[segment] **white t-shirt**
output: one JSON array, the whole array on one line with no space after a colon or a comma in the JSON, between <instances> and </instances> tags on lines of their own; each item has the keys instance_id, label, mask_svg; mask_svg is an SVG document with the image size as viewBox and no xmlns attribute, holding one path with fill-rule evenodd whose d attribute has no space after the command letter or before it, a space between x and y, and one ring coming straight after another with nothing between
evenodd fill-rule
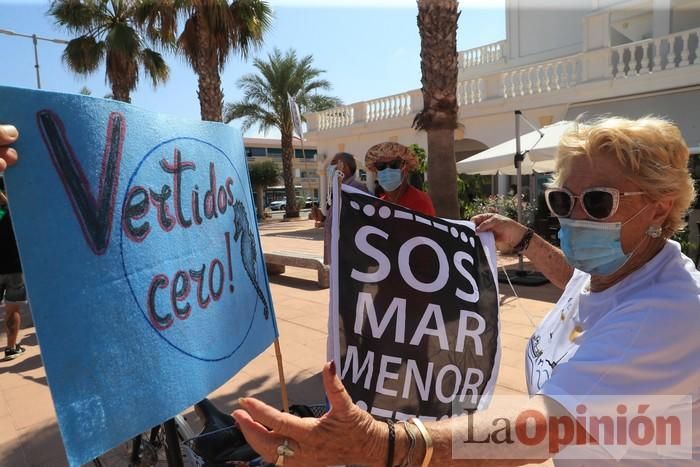
<instances>
[{"instance_id":1,"label":"white t-shirt","mask_svg":"<svg viewBox=\"0 0 700 467\"><path fill-rule=\"evenodd\" d=\"M636 452L629 444L619 449L587 448L592 461L555 459L556 465L628 465L632 466L697 465L700 459L700 273L689 259L681 254L679 244L669 240L665 247L648 263L614 286L599 293L590 293L590 274L576 270L555 307L544 319L529 341L526 353L526 375L529 393L545 395L555 400L576 417L576 407L582 403L591 408L589 414L606 412L614 416L618 402L634 404L630 399L611 397L604 399L595 396L652 395L673 395L692 396L692 415L685 412L693 421L693 460L657 459L632 459ZM637 413L631 410L627 414L630 421ZM622 456L622 463L613 459Z\"/></svg>"}]
</instances>

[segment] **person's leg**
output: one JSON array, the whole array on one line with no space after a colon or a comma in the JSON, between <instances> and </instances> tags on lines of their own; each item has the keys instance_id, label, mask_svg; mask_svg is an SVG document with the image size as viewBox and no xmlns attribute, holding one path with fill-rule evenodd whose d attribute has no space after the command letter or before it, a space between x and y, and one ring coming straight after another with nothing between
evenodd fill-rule
<instances>
[{"instance_id":1,"label":"person's leg","mask_svg":"<svg viewBox=\"0 0 700 467\"><path fill-rule=\"evenodd\" d=\"M5 358L14 358L25 350L17 343L20 326L20 306L18 302L26 301L26 293L23 278L21 273L4 275L5 297L5 322L7 334L7 346L5 353Z\"/></svg>"},{"instance_id":2,"label":"person's leg","mask_svg":"<svg viewBox=\"0 0 700 467\"><path fill-rule=\"evenodd\" d=\"M10 302L5 302L5 325L7 333L7 348L12 349L16 348L18 335L20 326L20 308L18 303Z\"/></svg>"}]
</instances>

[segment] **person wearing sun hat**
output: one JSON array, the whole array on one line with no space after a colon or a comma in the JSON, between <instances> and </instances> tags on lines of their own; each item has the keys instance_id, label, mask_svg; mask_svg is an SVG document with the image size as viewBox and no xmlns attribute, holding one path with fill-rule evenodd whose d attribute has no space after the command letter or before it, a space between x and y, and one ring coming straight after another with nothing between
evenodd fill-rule
<instances>
[{"instance_id":1,"label":"person wearing sun hat","mask_svg":"<svg viewBox=\"0 0 700 467\"><path fill-rule=\"evenodd\" d=\"M435 210L429 196L424 192L410 185L409 180L409 174L418 164L416 156L407 146L394 142L385 142L372 146L367 152L365 158L365 165L368 170L376 173L379 184L385 192L380 198L430 216L435 216Z\"/></svg>"}]
</instances>

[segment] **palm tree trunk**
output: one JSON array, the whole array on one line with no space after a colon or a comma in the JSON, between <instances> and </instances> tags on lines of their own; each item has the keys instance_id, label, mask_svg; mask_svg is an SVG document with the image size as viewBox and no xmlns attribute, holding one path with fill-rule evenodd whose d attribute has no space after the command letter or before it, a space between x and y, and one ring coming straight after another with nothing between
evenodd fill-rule
<instances>
[{"instance_id":1,"label":"palm tree trunk","mask_svg":"<svg viewBox=\"0 0 700 467\"><path fill-rule=\"evenodd\" d=\"M429 193L439 217L459 218L459 205L457 197L456 168L454 149L454 131L457 127L457 79L458 75L456 41L457 24L459 16L457 0L418 0L418 23L421 40L421 57L423 110L416 115L414 122L414 128L427 131L428 143L428 175Z\"/></svg>"},{"instance_id":2,"label":"palm tree trunk","mask_svg":"<svg viewBox=\"0 0 700 467\"><path fill-rule=\"evenodd\" d=\"M427 131L428 153L427 161L428 183L428 192L434 204L437 216L447 218L458 219L460 210L457 194L457 177L456 162L454 150L454 130L448 129L432 129ZM443 180L446 181L453 180L453 183L439 183Z\"/></svg>"},{"instance_id":3,"label":"palm tree trunk","mask_svg":"<svg viewBox=\"0 0 700 467\"><path fill-rule=\"evenodd\" d=\"M257 195L256 199L257 203L257 213L260 220L264 219L264 195L265 187L261 185L257 185L255 189Z\"/></svg>"},{"instance_id":4,"label":"palm tree trunk","mask_svg":"<svg viewBox=\"0 0 700 467\"><path fill-rule=\"evenodd\" d=\"M223 122L223 92L221 88L221 81L216 54L211 48L209 32L205 21L200 20L196 22L197 28L197 38L199 42L199 50L196 62L195 70L198 75L198 97L200 104L200 112L202 120L219 122ZM198 11L194 14L200 15L200 19L202 13Z\"/></svg>"},{"instance_id":5,"label":"palm tree trunk","mask_svg":"<svg viewBox=\"0 0 700 467\"><path fill-rule=\"evenodd\" d=\"M129 89L127 85L119 80L113 80L112 83L112 99L124 102L129 103L131 102Z\"/></svg>"},{"instance_id":6,"label":"palm tree trunk","mask_svg":"<svg viewBox=\"0 0 700 467\"><path fill-rule=\"evenodd\" d=\"M293 140L291 131L281 131L281 138L282 159L283 173L283 178L285 187L286 199L286 217L289 218L299 217L299 211L297 206L294 183L293 164L294 157Z\"/></svg>"}]
</instances>

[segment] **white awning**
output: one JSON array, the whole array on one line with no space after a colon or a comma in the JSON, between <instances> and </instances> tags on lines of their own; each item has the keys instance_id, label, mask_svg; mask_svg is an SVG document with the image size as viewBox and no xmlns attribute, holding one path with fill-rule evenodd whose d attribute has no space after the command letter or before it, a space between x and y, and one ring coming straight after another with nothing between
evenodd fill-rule
<instances>
[{"instance_id":1,"label":"white awning","mask_svg":"<svg viewBox=\"0 0 700 467\"><path fill-rule=\"evenodd\" d=\"M575 123L569 121L561 121L526 134L520 136L521 152L527 152L521 166L522 174L530 174L534 172L543 173L554 171L554 158L561 135ZM485 175L499 173L509 175L515 175L514 156L516 152L516 142L515 138L476 154L457 163L457 172L465 174L481 174Z\"/></svg>"}]
</instances>

